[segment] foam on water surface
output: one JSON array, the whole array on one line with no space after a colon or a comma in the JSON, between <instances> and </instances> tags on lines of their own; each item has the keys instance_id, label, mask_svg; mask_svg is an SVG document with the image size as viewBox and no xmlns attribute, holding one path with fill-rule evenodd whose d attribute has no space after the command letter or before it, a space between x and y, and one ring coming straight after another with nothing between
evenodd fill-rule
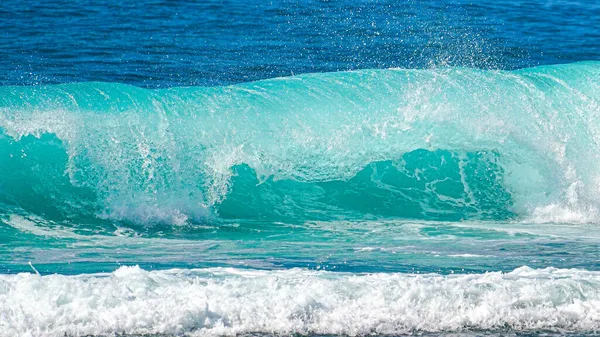
<instances>
[{"instance_id":1,"label":"foam on water surface","mask_svg":"<svg viewBox=\"0 0 600 337\"><path fill-rule=\"evenodd\" d=\"M508 273L496 272L466 275L410 274L349 274L297 269L268 271L222 268L187 270L146 271L137 267L121 267L113 273L71 276L53 275L40 276L28 273L0 276L0 336L49 336L127 333L146 334L234 335L255 332L277 334L289 333L362 335L369 334L402 334L420 332L459 332L483 330L496 331L508 329L525 332L542 330L591 332L600 330L600 273L573 269L532 269L524 266Z\"/></svg>"}]
</instances>

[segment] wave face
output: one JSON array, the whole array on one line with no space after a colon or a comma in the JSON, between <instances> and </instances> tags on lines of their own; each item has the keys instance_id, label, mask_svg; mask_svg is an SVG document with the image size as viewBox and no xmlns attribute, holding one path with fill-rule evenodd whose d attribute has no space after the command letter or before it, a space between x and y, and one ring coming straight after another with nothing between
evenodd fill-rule
<instances>
[{"instance_id":1,"label":"wave face","mask_svg":"<svg viewBox=\"0 0 600 337\"><path fill-rule=\"evenodd\" d=\"M83 83L33 87L0 87L0 204L4 212L27 212L53 220L81 222L108 221L181 224L229 219L257 219L294 222L314 220L393 217L440 220L529 218L533 221L592 221L600 204L599 130L600 98L600 62L573 63L509 71L490 71L460 68L421 70L390 69L304 75L223 87L194 87L150 90L114 83Z\"/></svg>"},{"instance_id":2,"label":"wave face","mask_svg":"<svg viewBox=\"0 0 600 337\"><path fill-rule=\"evenodd\" d=\"M236 335L257 332L268 332L273 334L394 335L419 332L506 331L598 331L600 327L600 273L574 269L534 269L522 267L508 273L497 272L484 274L443 276L435 274L418 275L388 273L363 275L292 269L281 271L265 271L215 268L191 270L146 271L137 267L122 267L110 274L69 276L58 275L40 276L34 274L0 275L0 314L7 328L0 331L1 336L17 336L108 335L121 331L136 334Z\"/></svg>"}]
</instances>

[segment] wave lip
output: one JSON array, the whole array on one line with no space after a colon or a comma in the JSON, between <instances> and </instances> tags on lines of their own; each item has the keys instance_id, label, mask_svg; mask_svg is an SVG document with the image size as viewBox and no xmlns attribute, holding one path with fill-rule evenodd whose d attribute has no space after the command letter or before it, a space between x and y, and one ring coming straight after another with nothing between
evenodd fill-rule
<instances>
[{"instance_id":1,"label":"wave lip","mask_svg":"<svg viewBox=\"0 0 600 337\"><path fill-rule=\"evenodd\" d=\"M136 267L122 267L110 274L68 276L58 275L40 276L26 273L0 276L0 298L1 336L29 336L98 335L122 332L134 334L155 334L230 335L257 332L269 333L332 334L358 335L375 334L401 334L423 332L505 331L509 329L517 331L591 332L600 330L600 273L573 269L532 269L524 266L508 273L496 272L470 275L406 274L351 274L295 269L279 271L244 270L219 268L191 270L146 271Z\"/></svg>"}]
</instances>

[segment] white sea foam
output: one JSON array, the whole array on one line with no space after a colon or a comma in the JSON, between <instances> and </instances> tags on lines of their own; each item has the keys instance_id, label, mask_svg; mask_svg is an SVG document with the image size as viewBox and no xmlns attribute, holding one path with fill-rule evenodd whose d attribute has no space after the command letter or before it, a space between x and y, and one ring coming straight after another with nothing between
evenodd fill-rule
<instances>
[{"instance_id":1,"label":"white sea foam","mask_svg":"<svg viewBox=\"0 0 600 337\"><path fill-rule=\"evenodd\" d=\"M53 336L121 333L152 333L206 335L230 335L248 332L322 334L398 334L422 331L426 332L511 329L518 330L600 331L600 273L581 270L519 268L509 273L498 272L472 275L352 274L302 270L268 271L229 269L146 271L136 267L122 267L111 274L69 276L57 275L41 276L26 273L0 276L0 336Z\"/></svg>"},{"instance_id":2,"label":"white sea foam","mask_svg":"<svg viewBox=\"0 0 600 337\"><path fill-rule=\"evenodd\" d=\"M452 254L448 255L449 257L466 258L483 257L481 258L494 257L493 255L488 255L472 254L467 253L463 254Z\"/></svg>"},{"instance_id":3,"label":"white sea foam","mask_svg":"<svg viewBox=\"0 0 600 337\"><path fill-rule=\"evenodd\" d=\"M594 206L589 206L584 207L578 206L567 206L559 204L550 204L548 205L536 207L524 220L524 222L543 224L544 223L558 223L581 224L595 223L599 216L598 211Z\"/></svg>"}]
</instances>

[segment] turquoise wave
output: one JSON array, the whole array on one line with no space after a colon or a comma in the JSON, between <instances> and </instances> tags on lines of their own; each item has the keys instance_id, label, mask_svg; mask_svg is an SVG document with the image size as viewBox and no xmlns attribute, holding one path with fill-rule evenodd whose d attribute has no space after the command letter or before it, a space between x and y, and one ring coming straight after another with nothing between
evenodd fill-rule
<instances>
[{"instance_id":1,"label":"turquoise wave","mask_svg":"<svg viewBox=\"0 0 600 337\"><path fill-rule=\"evenodd\" d=\"M267 80L225 87L193 87L150 90L117 83L81 83L28 87L0 87L0 206L2 213L26 212L54 220L78 222L108 221L179 224L237 219L297 222L312 220L394 217L437 220L488 219L516 219L524 217L552 217L558 214L574 214L582 220L593 218L600 203L599 131L600 97L600 62L586 62L509 71L497 71L457 68L414 70L395 69L313 74Z\"/></svg>"}]
</instances>

